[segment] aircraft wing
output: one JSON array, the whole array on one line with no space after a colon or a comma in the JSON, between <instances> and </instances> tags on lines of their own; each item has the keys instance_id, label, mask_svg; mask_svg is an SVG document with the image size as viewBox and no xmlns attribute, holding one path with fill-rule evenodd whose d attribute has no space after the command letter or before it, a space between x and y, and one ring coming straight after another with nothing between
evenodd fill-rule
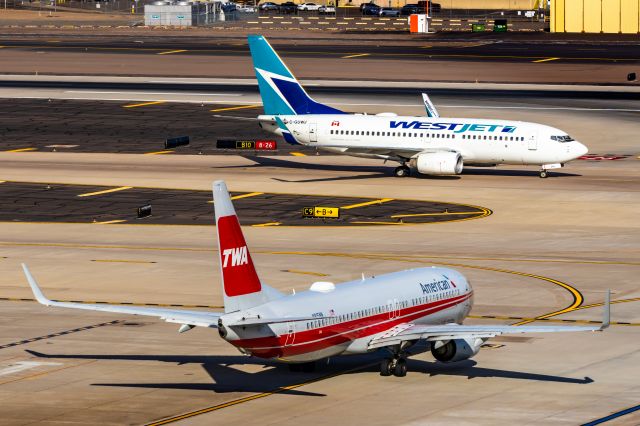
<instances>
[{"instance_id":1,"label":"aircraft wing","mask_svg":"<svg viewBox=\"0 0 640 426\"><path fill-rule=\"evenodd\" d=\"M610 321L610 294L607 293L604 308L604 317L600 326L539 326L533 325L529 326L499 325L465 325L455 324L435 325L401 324L374 338L369 344L369 349L373 349L401 344L402 342L422 340L431 341L444 341L456 339L466 339L477 338L486 339L505 334L544 333L590 331L601 331L609 327Z\"/></svg>"},{"instance_id":2,"label":"aircraft wing","mask_svg":"<svg viewBox=\"0 0 640 426\"><path fill-rule=\"evenodd\" d=\"M181 310L143 307L115 305L107 304L90 304L71 302L59 302L48 299L44 296L37 283L31 274L27 266L22 264L23 270L29 284L37 301L43 305L48 306L79 309L126 314L157 317L167 322L196 326L217 328L217 324L218 318L223 314L213 312Z\"/></svg>"},{"instance_id":3,"label":"aircraft wing","mask_svg":"<svg viewBox=\"0 0 640 426\"><path fill-rule=\"evenodd\" d=\"M382 158L400 158L409 159L421 153L440 152L455 152L451 149L442 147L427 148L397 147L387 146L389 147L357 145L359 146L349 145L331 145L323 144L318 146L320 148L324 148L339 149L341 154L352 155L356 156L359 154L376 155Z\"/></svg>"}]
</instances>

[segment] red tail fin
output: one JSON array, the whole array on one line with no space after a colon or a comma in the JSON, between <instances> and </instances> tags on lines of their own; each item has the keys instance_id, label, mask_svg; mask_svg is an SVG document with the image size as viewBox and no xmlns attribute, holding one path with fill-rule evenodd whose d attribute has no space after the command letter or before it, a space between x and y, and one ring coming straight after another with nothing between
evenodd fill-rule
<instances>
[{"instance_id":1,"label":"red tail fin","mask_svg":"<svg viewBox=\"0 0 640 426\"><path fill-rule=\"evenodd\" d=\"M224 290L226 296L231 297L239 296L254 293L261 291L261 284L254 266L236 215L219 217L217 223L220 254L220 262L223 276Z\"/></svg>"},{"instance_id":2,"label":"red tail fin","mask_svg":"<svg viewBox=\"0 0 640 426\"><path fill-rule=\"evenodd\" d=\"M261 283L256 271L225 183L217 180L213 185L213 194L218 238L219 256L222 281L225 312L233 312L248 309L283 296L281 292Z\"/></svg>"}]
</instances>

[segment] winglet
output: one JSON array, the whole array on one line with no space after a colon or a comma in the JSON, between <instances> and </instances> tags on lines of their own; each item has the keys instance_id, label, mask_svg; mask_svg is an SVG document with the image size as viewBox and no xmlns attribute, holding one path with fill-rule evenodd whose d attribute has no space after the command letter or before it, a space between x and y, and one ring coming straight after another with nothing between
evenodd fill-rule
<instances>
[{"instance_id":1,"label":"winglet","mask_svg":"<svg viewBox=\"0 0 640 426\"><path fill-rule=\"evenodd\" d=\"M599 330L601 331L609 327L610 325L610 289L608 289L606 293L604 305L603 320Z\"/></svg>"},{"instance_id":2,"label":"winglet","mask_svg":"<svg viewBox=\"0 0 640 426\"><path fill-rule=\"evenodd\" d=\"M426 93L422 93L423 102L426 110L427 116L427 117L431 117L435 118L439 117L439 114L435 106L431 101L429 97Z\"/></svg>"},{"instance_id":3,"label":"winglet","mask_svg":"<svg viewBox=\"0 0 640 426\"><path fill-rule=\"evenodd\" d=\"M52 303L52 301L46 298L43 294L38 285L36 281L31 274L26 264L22 263L22 267L25 275L35 297L38 302L46 306L50 306Z\"/></svg>"}]
</instances>

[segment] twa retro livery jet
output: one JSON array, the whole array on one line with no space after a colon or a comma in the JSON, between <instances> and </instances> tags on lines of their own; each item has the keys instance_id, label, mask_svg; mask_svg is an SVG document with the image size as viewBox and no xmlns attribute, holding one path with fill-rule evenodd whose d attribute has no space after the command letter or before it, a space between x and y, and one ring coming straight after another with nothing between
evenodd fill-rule
<instances>
[{"instance_id":1,"label":"twa retro livery jet","mask_svg":"<svg viewBox=\"0 0 640 426\"><path fill-rule=\"evenodd\" d=\"M463 321L472 308L473 290L463 275L454 270L437 267L413 269L337 284L326 282L314 282L308 291L285 295L263 283L257 273L224 182L218 181L213 184L213 190L225 313L54 301L46 299L24 263L24 272L38 302L47 306L81 309L158 317L168 322L181 324L180 333L197 326L217 328L220 336L244 354L288 362L294 370L310 371L317 360L340 355L366 353L385 347L390 355L381 362L381 375L403 376L407 373L406 358L410 347L420 340L429 342L433 356L439 361L450 362L467 359L475 355L486 340L502 334L547 332L600 331L609 326L609 294L606 299L604 319L600 327L570 326L462 325Z\"/></svg>"},{"instance_id":2,"label":"twa retro livery jet","mask_svg":"<svg viewBox=\"0 0 640 426\"><path fill-rule=\"evenodd\" d=\"M374 115L350 114L314 101L305 91L265 38L259 35L250 35L248 39L265 115L257 117L261 128L284 137L287 143L310 146L340 154L399 162L400 166L394 170L397 177L409 176L411 168L424 175L453 175L461 173L464 165L481 166L494 166L500 164L540 166L540 177L547 177L547 170L562 167L565 163L588 153L588 148L560 130L546 125L515 121L454 118L440 117L437 110L425 93L423 96L427 117L398 116L392 112Z\"/></svg>"}]
</instances>

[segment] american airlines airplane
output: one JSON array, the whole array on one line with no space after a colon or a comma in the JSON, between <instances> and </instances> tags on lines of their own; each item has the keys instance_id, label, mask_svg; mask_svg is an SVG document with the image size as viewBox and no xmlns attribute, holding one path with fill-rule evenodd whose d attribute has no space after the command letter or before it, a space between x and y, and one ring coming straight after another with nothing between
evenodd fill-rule
<instances>
[{"instance_id":1,"label":"american airlines airplane","mask_svg":"<svg viewBox=\"0 0 640 426\"><path fill-rule=\"evenodd\" d=\"M258 117L260 127L272 133L283 136L287 143L305 145L340 154L398 162L400 166L394 170L397 177L409 176L412 169L427 175L455 175L461 173L464 165L475 166L494 166L500 164L540 166L540 177L547 178L547 170L561 168L567 162L586 154L589 149L561 130L549 126L528 122L482 119L442 118L427 96L423 94L427 117L398 116L394 113L387 112L374 115L350 114L315 101L305 91L265 38L259 35L249 35L248 40L265 114Z\"/></svg>"},{"instance_id":2,"label":"american airlines airplane","mask_svg":"<svg viewBox=\"0 0 640 426\"><path fill-rule=\"evenodd\" d=\"M610 296L607 292L603 321L600 327L582 326L542 326L464 325L463 321L473 306L473 290L466 278L456 270L438 267L418 268L341 283L314 282L307 291L286 295L263 283L256 271L225 183L219 180L213 183L213 192L225 313L141 307L52 301L45 297L26 265L22 265L27 279L38 302L47 306L80 309L157 317L171 323L180 324L179 332L185 332L197 326L217 329L220 337L236 347L242 354L288 362L293 371L312 371L315 361L339 355L367 353L383 348L389 353L381 362L380 373L384 376L405 376L407 372L406 358L410 347L420 341L427 341L435 358L443 363L464 360L476 355L486 339L505 334L551 332L599 331L609 327L610 309Z\"/></svg>"}]
</instances>

